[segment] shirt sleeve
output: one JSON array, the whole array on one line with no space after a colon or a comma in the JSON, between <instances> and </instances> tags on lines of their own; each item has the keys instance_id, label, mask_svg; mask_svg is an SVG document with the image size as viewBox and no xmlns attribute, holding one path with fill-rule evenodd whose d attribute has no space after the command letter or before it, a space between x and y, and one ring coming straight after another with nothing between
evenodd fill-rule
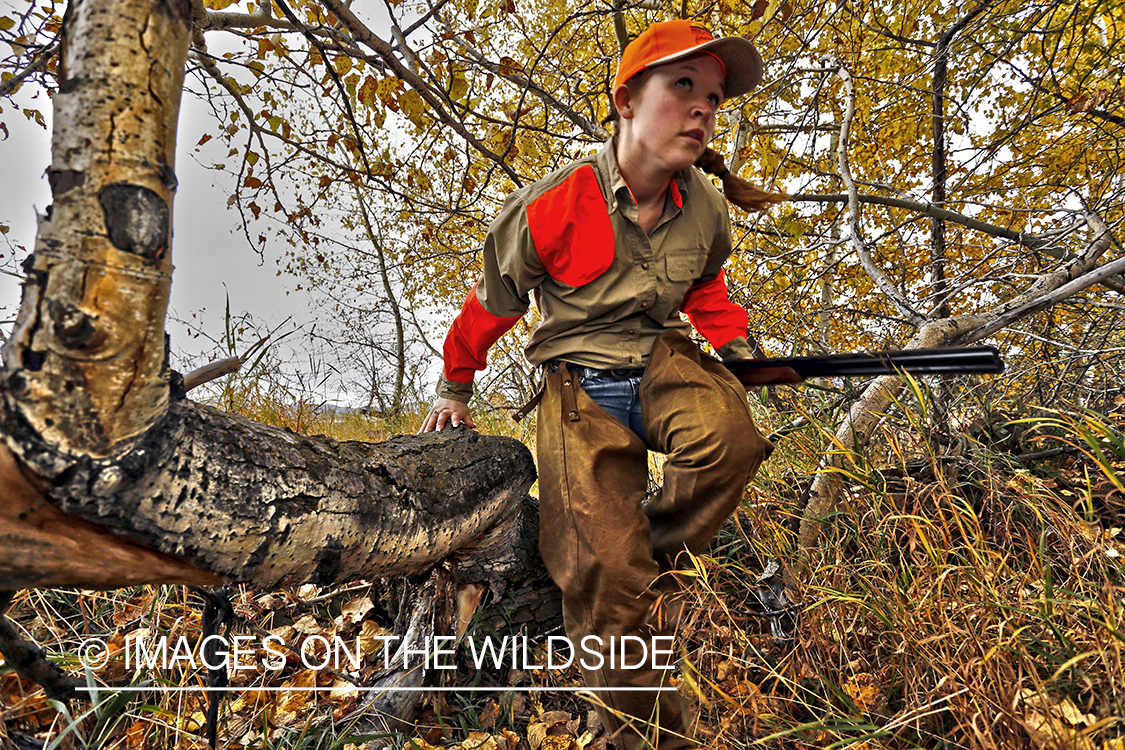
<instances>
[{"instance_id":1,"label":"shirt sleeve","mask_svg":"<svg viewBox=\"0 0 1125 750\"><path fill-rule=\"evenodd\" d=\"M751 349L748 343L748 316L746 310L730 300L723 268L732 251L729 216L724 205L722 209L724 214L716 224L721 227L716 233L702 276L689 288L681 303L680 310L686 314L692 326L707 339L724 360L750 356Z\"/></svg>"},{"instance_id":2,"label":"shirt sleeve","mask_svg":"<svg viewBox=\"0 0 1125 750\"><path fill-rule=\"evenodd\" d=\"M472 397L475 374L487 366L487 350L523 316L530 304L529 293L543 280L545 273L532 242L522 195L518 192L509 197L500 213L487 231L482 255L483 273L467 297L461 311L451 326L443 347L443 375L437 390L439 396L466 403Z\"/></svg>"}]
</instances>

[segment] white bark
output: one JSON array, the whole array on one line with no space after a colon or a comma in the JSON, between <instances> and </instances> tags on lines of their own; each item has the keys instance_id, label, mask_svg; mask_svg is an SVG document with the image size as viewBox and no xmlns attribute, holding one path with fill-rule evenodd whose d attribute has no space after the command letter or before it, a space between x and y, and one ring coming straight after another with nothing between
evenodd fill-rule
<instances>
[{"instance_id":1,"label":"white bark","mask_svg":"<svg viewBox=\"0 0 1125 750\"><path fill-rule=\"evenodd\" d=\"M978 315L964 315L925 323L906 349L934 348L953 343L966 344L978 341L1003 327L1010 325L1068 297L1121 270L1125 259L1120 259L1091 272L1097 261L1110 247L1111 236L1108 228L1099 216L1088 216L1095 233L1082 254L1068 264L1038 278L1025 293L989 312ZM865 444L905 384L897 374L876 378L852 406L849 415L835 433L833 451L822 460L810 490L800 529L800 546L808 551L816 542L824 522L833 511L843 488L841 471L852 463L855 451Z\"/></svg>"}]
</instances>

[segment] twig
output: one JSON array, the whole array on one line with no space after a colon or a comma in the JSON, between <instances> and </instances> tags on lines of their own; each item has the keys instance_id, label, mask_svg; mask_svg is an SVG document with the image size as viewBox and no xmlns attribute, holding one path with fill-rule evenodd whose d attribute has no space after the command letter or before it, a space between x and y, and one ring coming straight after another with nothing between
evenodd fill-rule
<instances>
[{"instance_id":1,"label":"twig","mask_svg":"<svg viewBox=\"0 0 1125 750\"><path fill-rule=\"evenodd\" d=\"M236 356L211 363L192 371L184 377L184 390L189 391L199 386L223 376L237 371L242 363L241 358Z\"/></svg>"},{"instance_id":2,"label":"twig","mask_svg":"<svg viewBox=\"0 0 1125 750\"><path fill-rule=\"evenodd\" d=\"M318 51L327 71L341 93L341 97L347 117L355 134L356 146L363 164L366 175L369 180L374 178L374 174L369 163L366 151L363 145L362 132L356 120L349 96L333 65L323 44L309 29L300 23L294 13L283 0L273 0L290 22L299 27L306 38Z\"/></svg>"},{"instance_id":3,"label":"twig","mask_svg":"<svg viewBox=\"0 0 1125 750\"><path fill-rule=\"evenodd\" d=\"M1061 275L1069 275L1090 265L1107 250L1111 242L1111 231L1097 215L1091 214L1090 219L1098 234L1089 244L1086 252L1070 264L1042 278L1026 293L1010 304L1009 308L987 324L967 332L956 339L956 343L966 343L979 340L1020 320L1056 304L1097 283L1125 271L1125 257L1103 265L1049 291L1045 291Z\"/></svg>"},{"instance_id":4,"label":"twig","mask_svg":"<svg viewBox=\"0 0 1125 750\"><path fill-rule=\"evenodd\" d=\"M417 92L430 107L440 120L452 129L474 149L500 167L518 188L524 184L522 177L498 154L494 152L469 132L465 126L448 112L443 104L454 105L442 91L437 93L395 56L393 47L368 29L341 0L322 0L325 8L339 19L356 40L374 51L394 74Z\"/></svg>"},{"instance_id":5,"label":"twig","mask_svg":"<svg viewBox=\"0 0 1125 750\"><path fill-rule=\"evenodd\" d=\"M1061 455L1070 455L1080 453L1081 449L1074 447L1060 448L1047 450L1033 453L1017 455L1013 458L1021 463L1027 463L1048 458L1052 458Z\"/></svg>"},{"instance_id":6,"label":"twig","mask_svg":"<svg viewBox=\"0 0 1125 750\"><path fill-rule=\"evenodd\" d=\"M82 680L67 675L55 664L47 660L45 651L37 645L23 639L14 623L6 617L0 614L0 652L6 663L12 667L21 678L42 686L48 697L65 702L76 697L75 690L84 684ZM15 593L11 591L2 591L0 595L0 612L5 611Z\"/></svg>"}]
</instances>

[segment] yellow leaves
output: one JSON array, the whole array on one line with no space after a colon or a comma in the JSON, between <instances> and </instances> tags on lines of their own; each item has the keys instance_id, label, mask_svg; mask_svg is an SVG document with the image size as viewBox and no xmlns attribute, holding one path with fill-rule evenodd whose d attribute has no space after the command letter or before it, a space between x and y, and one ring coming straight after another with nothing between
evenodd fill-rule
<instances>
[{"instance_id":1,"label":"yellow leaves","mask_svg":"<svg viewBox=\"0 0 1125 750\"><path fill-rule=\"evenodd\" d=\"M1071 114L1087 113L1095 109L1101 108L1104 103L1110 98L1113 92L1106 89L1097 89L1089 96L1084 94L1080 94L1070 98L1066 103L1066 111Z\"/></svg>"},{"instance_id":2,"label":"yellow leaves","mask_svg":"<svg viewBox=\"0 0 1125 750\"><path fill-rule=\"evenodd\" d=\"M513 58L508 56L504 56L500 58L499 70L500 76L509 76L521 72L522 69L518 62Z\"/></svg>"},{"instance_id":3,"label":"yellow leaves","mask_svg":"<svg viewBox=\"0 0 1125 750\"><path fill-rule=\"evenodd\" d=\"M358 88L356 96L360 103L367 107L374 107L379 98L379 83L373 76L368 75L365 79L362 85Z\"/></svg>"},{"instance_id":4,"label":"yellow leaves","mask_svg":"<svg viewBox=\"0 0 1125 750\"><path fill-rule=\"evenodd\" d=\"M398 101L400 94L405 88L403 82L399 79L393 76L380 80L374 84L372 89L366 80L363 87L367 89L369 97L373 91L375 96L382 102L385 107L395 112L399 112L399 106ZM374 106L374 99L372 99L372 104L367 106Z\"/></svg>"},{"instance_id":5,"label":"yellow leaves","mask_svg":"<svg viewBox=\"0 0 1125 750\"><path fill-rule=\"evenodd\" d=\"M409 184L417 188L423 192L429 192L432 188L432 182L425 171L416 167L411 167L409 172L408 179Z\"/></svg>"},{"instance_id":6,"label":"yellow leaves","mask_svg":"<svg viewBox=\"0 0 1125 750\"><path fill-rule=\"evenodd\" d=\"M367 613L375 607L370 597L362 596L353 599L344 605L341 609L341 613L338 624L339 626L354 624L360 622Z\"/></svg>"},{"instance_id":7,"label":"yellow leaves","mask_svg":"<svg viewBox=\"0 0 1125 750\"><path fill-rule=\"evenodd\" d=\"M0 31L6 31L12 29L15 25L15 21L12 17L4 16L0 18Z\"/></svg>"},{"instance_id":8,"label":"yellow leaves","mask_svg":"<svg viewBox=\"0 0 1125 750\"><path fill-rule=\"evenodd\" d=\"M859 673L849 678L842 688L844 692L861 713L868 713L884 702L886 698L886 688L878 677L869 673Z\"/></svg>"},{"instance_id":9,"label":"yellow leaves","mask_svg":"<svg viewBox=\"0 0 1125 750\"><path fill-rule=\"evenodd\" d=\"M788 0L757 0L752 4L751 15L751 20L761 19L763 23L768 23L774 16L780 12L782 22L788 21L793 12L792 8Z\"/></svg>"},{"instance_id":10,"label":"yellow leaves","mask_svg":"<svg viewBox=\"0 0 1125 750\"><path fill-rule=\"evenodd\" d=\"M481 732L471 732L468 736L461 744L462 750L498 750L498 746L496 740L489 734Z\"/></svg>"},{"instance_id":11,"label":"yellow leaves","mask_svg":"<svg viewBox=\"0 0 1125 750\"><path fill-rule=\"evenodd\" d=\"M237 2L237 0L204 0L203 4L207 9L217 11L224 10Z\"/></svg>"},{"instance_id":12,"label":"yellow leaves","mask_svg":"<svg viewBox=\"0 0 1125 750\"><path fill-rule=\"evenodd\" d=\"M1093 728L1098 722L1096 715L1083 713L1068 696L1057 700L1053 696L1030 689L1024 689L1019 693L1017 707L1022 709L1021 722L1034 741L1045 750L1098 750L1092 738Z\"/></svg>"},{"instance_id":13,"label":"yellow leaves","mask_svg":"<svg viewBox=\"0 0 1125 750\"><path fill-rule=\"evenodd\" d=\"M426 108L425 102L417 91L410 89L398 97L398 104L402 112L414 125L420 129L426 128L427 123L427 119L424 115Z\"/></svg>"},{"instance_id":14,"label":"yellow leaves","mask_svg":"<svg viewBox=\"0 0 1125 750\"><path fill-rule=\"evenodd\" d=\"M539 157L540 151L534 135L530 133L523 133L518 139L520 154L529 159L535 159Z\"/></svg>"},{"instance_id":15,"label":"yellow leaves","mask_svg":"<svg viewBox=\"0 0 1125 750\"><path fill-rule=\"evenodd\" d=\"M565 711L550 711L541 714L529 724L527 732L527 740L531 750L576 750L579 746L576 734L580 722Z\"/></svg>"},{"instance_id":16,"label":"yellow leaves","mask_svg":"<svg viewBox=\"0 0 1125 750\"><path fill-rule=\"evenodd\" d=\"M468 81L463 74L455 73L451 76L449 94L450 98L454 101L462 102L467 95L470 87Z\"/></svg>"}]
</instances>

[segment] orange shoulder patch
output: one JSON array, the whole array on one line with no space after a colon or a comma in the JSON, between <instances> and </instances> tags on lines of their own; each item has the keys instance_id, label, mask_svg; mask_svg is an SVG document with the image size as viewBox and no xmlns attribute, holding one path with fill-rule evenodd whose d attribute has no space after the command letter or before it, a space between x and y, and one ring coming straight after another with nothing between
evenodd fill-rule
<instances>
[{"instance_id":1,"label":"orange shoulder patch","mask_svg":"<svg viewBox=\"0 0 1125 750\"><path fill-rule=\"evenodd\" d=\"M538 255L549 275L557 281L575 287L590 283L608 270L614 259L614 237L605 201L592 165L584 165L576 170L561 184L545 192L525 207L530 231Z\"/></svg>"}]
</instances>

